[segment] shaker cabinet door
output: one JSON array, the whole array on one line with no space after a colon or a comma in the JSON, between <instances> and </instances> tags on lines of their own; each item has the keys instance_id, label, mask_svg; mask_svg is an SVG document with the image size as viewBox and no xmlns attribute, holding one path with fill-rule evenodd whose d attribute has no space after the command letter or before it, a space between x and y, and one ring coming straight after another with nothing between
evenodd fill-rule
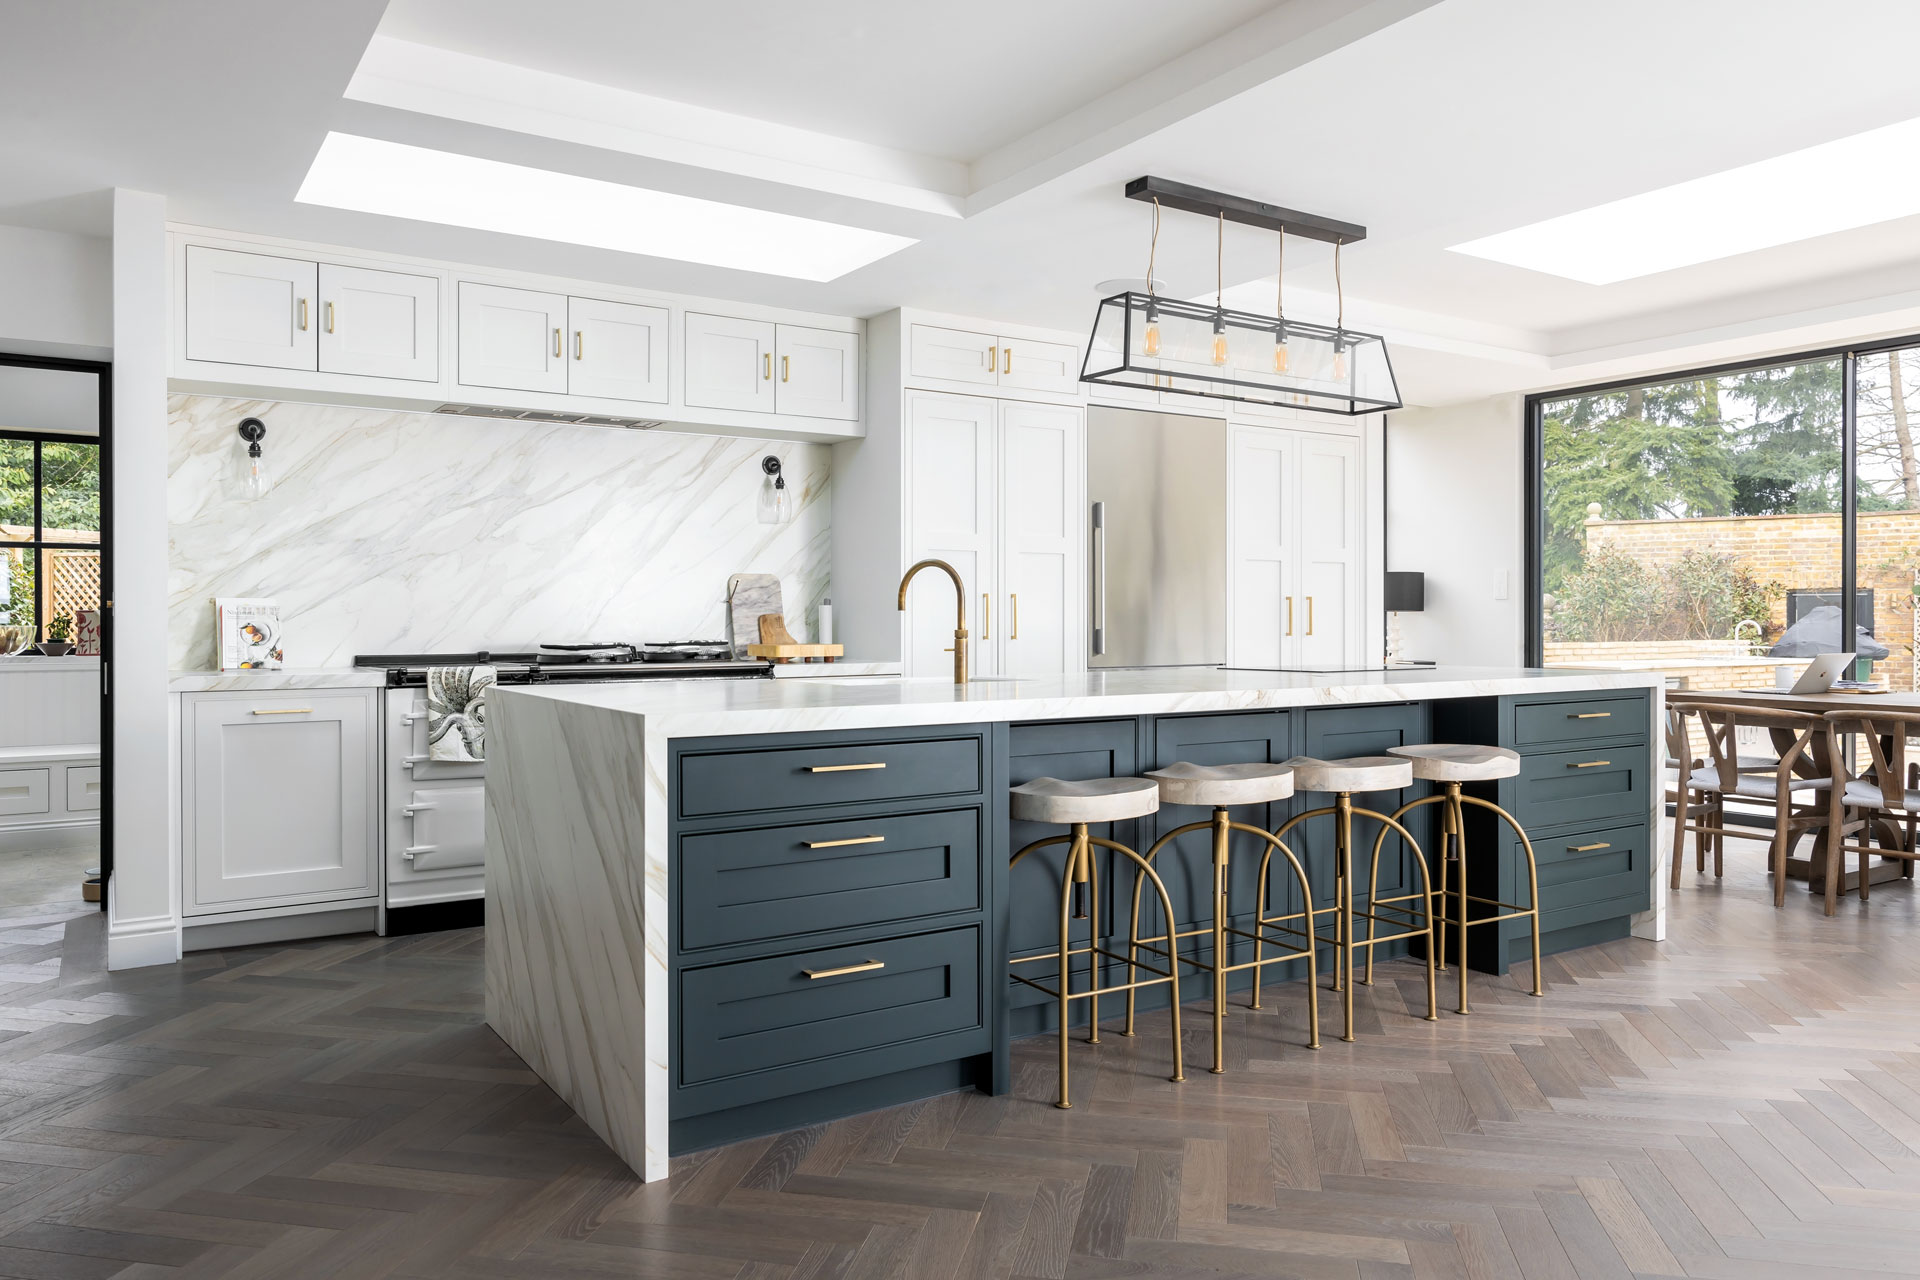
<instances>
[{"instance_id":1,"label":"shaker cabinet door","mask_svg":"<svg viewBox=\"0 0 1920 1280\"><path fill-rule=\"evenodd\" d=\"M776 406L776 324L769 322L690 312L685 315L685 343L684 400L690 406L773 413Z\"/></svg>"},{"instance_id":2,"label":"shaker cabinet door","mask_svg":"<svg viewBox=\"0 0 1920 1280\"><path fill-rule=\"evenodd\" d=\"M668 399L668 333L670 316L667 308L594 300L575 297L568 300L570 330L567 341L569 394L664 404Z\"/></svg>"},{"instance_id":3,"label":"shaker cabinet door","mask_svg":"<svg viewBox=\"0 0 1920 1280\"><path fill-rule=\"evenodd\" d=\"M377 792L372 691L348 693L294 693L242 698L186 695L184 780L184 913L194 915L372 896L377 890L375 807Z\"/></svg>"},{"instance_id":4,"label":"shaker cabinet door","mask_svg":"<svg viewBox=\"0 0 1920 1280\"><path fill-rule=\"evenodd\" d=\"M1080 587L1084 551L1082 411L1076 407L1008 402L1001 405L1001 465L1002 596L1005 616L996 620L1003 629L1001 672L1015 677L1058 674L1079 668L1083 627L1079 608L1087 593Z\"/></svg>"},{"instance_id":5,"label":"shaker cabinet door","mask_svg":"<svg viewBox=\"0 0 1920 1280\"><path fill-rule=\"evenodd\" d=\"M462 281L458 284L458 383L467 386L558 393L567 392L568 370L564 352L568 299L562 295Z\"/></svg>"},{"instance_id":6,"label":"shaker cabinet door","mask_svg":"<svg viewBox=\"0 0 1920 1280\"><path fill-rule=\"evenodd\" d=\"M781 414L850 420L858 419L859 334L783 324L777 326L777 374L776 407Z\"/></svg>"},{"instance_id":7,"label":"shaker cabinet door","mask_svg":"<svg viewBox=\"0 0 1920 1280\"><path fill-rule=\"evenodd\" d=\"M997 523L995 438L998 401L982 397L910 392L907 428L910 562L933 558L949 563L961 577L972 674L997 674L995 639L1004 620L995 616L990 603L996 590ZM908 593L903 670L909 676L951 676L956 615L954 586L944 573L930 568L916 575Z\"/></svg>"},{"instance_id":8,"label":"shaker cabinet door","mask_svg":"<svg viewBox=\"0 0 1920 1280\"><path fill-rule=\"evenodd\" d=\"M1297 594L1304 602L1296 621L1299 666L1341 666L1358 660L1362 631L1359 614L1364 557L1362 545L1360 451L1355 438L1309 434L1301 436L1298 452L1298 527L1295 535L1299 564Z\"/></svg>"},{"instance_id":9,"label":"shaker cabinet door","mask_svg":"<svg viewBox=\"0 0 1920 1280\"><path fill-rule=\"evenodd\" d=\"M314 262L192 245L186 248L185 355L189 360L315 371L317 326L316 301L317 270Z\"/></svg>"},{"instance_id":10,"label":"shaker cabinet door","mask_svg":"<svg viewBox=\"0 0 1920 1280\"><path fill-rule=\"evenodd\" d=\"M321 263L319 270L319 369L324 372L435 382L439 377L438 350L439 328L438 280L430 276Z\"/></svg>"}]
</instances>

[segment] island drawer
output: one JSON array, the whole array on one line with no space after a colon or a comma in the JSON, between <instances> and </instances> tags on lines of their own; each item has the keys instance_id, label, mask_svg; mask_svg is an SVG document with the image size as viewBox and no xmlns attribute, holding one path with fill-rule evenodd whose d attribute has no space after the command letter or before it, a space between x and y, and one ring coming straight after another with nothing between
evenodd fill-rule
<instances>
[{"instance_id":1,"label":"island drawer","mask_svg":"<svg viewBox=\"0 0 1920 1280\"><path fill-rule=\"evenodd\" d=\"M986 1026L980 985L982 932L977 925L680 971L678 996L681 1021L679 1083L685 1086L849 1056ZM848 1062L843 1079L862 1078L858 1065Z\"/></svg>"},{"instance_id":2,"label":"island drawer","mask_svg":"<svg viewBox=\"0 0 1920 1280\"><path fill-rule=\"evenodd\" d=\"M1515 785L1515 816L1526 829L1533 830L1618 817L1636 817L1646 812L1650 803L1647 789L1649 750L1644 742L1638 744L1586 747L1574 750L1535 753L1523 756Z\"/></svg>"},{"instance_id":3,"label":"island drawer","mask_svg":"<svg viewBox=\"0 0 1920 1280\"><path fill-rule=\"evenodd\" d=\"M1544 951L1551 952L1581 943L1555 937L1599 921L1617 919L1646 909L1649 903L1653 837L1646 820L1583 827L1570 832L1534 838L1541 898L1541 925ZM1505 890L1508 902L1525 902L1525 855L1515 839L1510 852L1517 883ZM1510 959L1526 960L1529 946L1525 920L1505 925Z\"/></svg>"},{"instance_id":4,"label":"island drawer","mask_svg":"<svg viewBox=\"0 0 1920 1280\"><path fill-rule=\"evenodd\" d=\"M796 823L759 829L691 834L680 837L675 881L680 892L679 944L682 951L980 909L983 895L981 811L977 807L916 814Z\"/></svg>"},{"instance_id":5,"label":"island drawer","mask_svg":"<svg viewBox=\"0 0 1920 1280\"><path fill-rule=\"evenodd\" d=\"M975 735L852 744L836 738L816 745L784 746L763 749L684 753L679 762L679 813L690 817L887 800L978 794L984 769L983 740Z\"/></svg>"},{"instance_id":6,"label":"island drawer","mask_svg":"<svg viewBox=\"0 0 1920 1280\"><path fill-rule=\"evenodd\" d=\"M1584 742L1624 738L1645 740L1649 730L1645 696L1617 696L1583 697L1543 702L1517 703L1514 708L1514 745L1521 750L1549 744L1577 745Z\"/></svg>"}]
</instances>

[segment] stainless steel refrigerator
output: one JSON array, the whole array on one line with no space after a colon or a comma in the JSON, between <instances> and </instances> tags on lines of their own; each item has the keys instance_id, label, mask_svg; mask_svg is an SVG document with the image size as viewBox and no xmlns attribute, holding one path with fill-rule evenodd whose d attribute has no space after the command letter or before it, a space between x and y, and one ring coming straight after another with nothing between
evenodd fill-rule
<instances>
[{"instance_id":1,"label":"stainless steel refrigerator","mask_svg":"<svg viewBox=\"0 0 1920 1280\"><path fill-rule=\"evenodd\" d=\"M1220 420L1160 412L1094 407L1088 410L1088 493L1091 506L1091 630L1088 663L1093 668L1224 664L1226 647L1227 485L1226 424Z\"/></svg>"}]
</instances>

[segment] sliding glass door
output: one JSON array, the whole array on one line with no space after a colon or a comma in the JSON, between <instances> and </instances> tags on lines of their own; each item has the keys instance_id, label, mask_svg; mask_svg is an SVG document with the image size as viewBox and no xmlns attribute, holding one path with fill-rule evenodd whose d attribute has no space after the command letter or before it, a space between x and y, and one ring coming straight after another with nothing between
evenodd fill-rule
<instances>
[{"instance_id":1,"label":"sliding glass door","mask_svg":"<svg viewBox=\"0 0 1920 1280\"><path fill-rule=\"evenodd\" d=\"M1713 689L1773 686L1780 670L1799 670L1814 654L1855 651L1862 674L1915 690L1916 595L1920 582L1920 346L1886 346L1867 351L1818 353L1785 361L1533 397L1528 403L1530 453L1534 471L1530 661L1547 666L1598 666L1664 671L1676 688Z\"/></svg>"}]
</instances>

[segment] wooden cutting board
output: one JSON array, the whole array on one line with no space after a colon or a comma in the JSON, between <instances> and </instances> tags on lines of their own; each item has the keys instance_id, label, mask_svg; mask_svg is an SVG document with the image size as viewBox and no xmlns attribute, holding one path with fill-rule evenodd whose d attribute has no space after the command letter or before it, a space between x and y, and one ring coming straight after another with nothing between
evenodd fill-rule
<instances>
[{"instance_id":1,"label":"wooden cutting board","mask_svg":"<svg viewBox=\"0 0 1920 1280\"><path fill-rule=\"evenodd\" d=\"M805 644L797 642L787 629L783 616L776 614L763 614L757 620L761 643L749 645L747 649L749 656L769 659L781 663L797 660L831 662L844 654L844 646L839 644Z\"/></svg>"}]
</instances>

